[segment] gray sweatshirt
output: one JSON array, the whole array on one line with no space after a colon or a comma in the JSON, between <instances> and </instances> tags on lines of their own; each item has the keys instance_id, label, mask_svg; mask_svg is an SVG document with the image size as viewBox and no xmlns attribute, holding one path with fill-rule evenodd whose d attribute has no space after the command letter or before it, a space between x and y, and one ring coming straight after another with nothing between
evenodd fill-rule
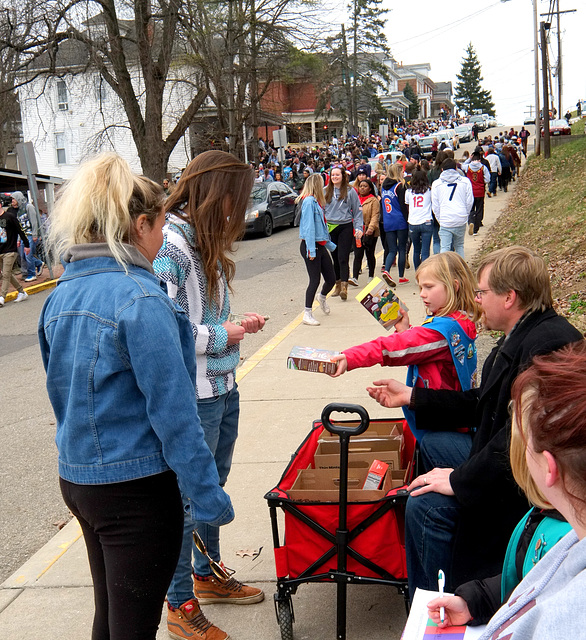
<instances>
[{"instance_id":1,"label":"gray sweatshirt","mask_svg":"<svg viewBox=\"0 0 586 640\"><path fill-rule=\"evenodd\" d=\"M361 204L355 189L349 186L345 200L339 200L340 191L335 187L331 202L326 204L325 211L326 220L330 224L342 224L352 222L355 230L363 231L363 220Z\"/></svg>"},{"instance_id":2,"label":"gray sweatshirt","mask_svg":"<svg viewBox=\"0 0 586 640\"><path fill-rule=\"evenodd\" d=\"M575 640L586 637L586 608L583 595L586 591L586 539L579 540L573 529L532 569L514 591L509 599L493 617L479 640Z\"/></svg>"}]
</instances>

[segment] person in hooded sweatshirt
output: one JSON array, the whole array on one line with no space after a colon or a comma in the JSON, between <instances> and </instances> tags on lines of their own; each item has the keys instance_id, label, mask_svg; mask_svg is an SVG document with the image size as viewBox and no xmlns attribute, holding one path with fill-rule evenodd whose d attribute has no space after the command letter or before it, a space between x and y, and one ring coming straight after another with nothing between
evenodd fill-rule
<instances>
[{"instance_id":1,"label":"person in hooded sweatshirt","mask_svg":"<svg viewBox=\"0 0 586 640\"><path fill-rule=\"evenodd\" d=\"M484 213L485 191L485 185L490 183L490 172L487 168L481 161L481 153L474 151L469 161L463 164L462 169L467 177L471 182L474 199L473 205L468 218L468 225L469 235L477 235L482 222Z\"/></svg>"},{"instance_id":2,"label":"person in hooded sweatshirt","mask_svg":"<svg viewBox=\"0 0 586 640\"><path fill-rule=\"evenodd\" d=\"M432 184L432 208L440 226L439 234L442 252L453 250L464 259L464 240L468 218L474 202L474 198L470 180L462 175L457 170L457 163L451 158L447 158L441 165L442 172L439 178Z\"/></svg>"},{"instance_id":3,"label":"person in hooded sweatshirt","mask_svg":"<svg viewBox=\"0 0 586 640\"><path fill-rule=\"evenodd\" d=\"M12 193L12 208L15 210L21 225L27 237L30 248L30 251L26 254L21 250L21 260L24 258L26 262L27 272L25 282L30 282L36 280L43 270L46 264L35 256L35 251L40 235L40 218L35 208L32 204L28 203L27 199L21 191L16 191Z\"/></svg>"}]
</instances>

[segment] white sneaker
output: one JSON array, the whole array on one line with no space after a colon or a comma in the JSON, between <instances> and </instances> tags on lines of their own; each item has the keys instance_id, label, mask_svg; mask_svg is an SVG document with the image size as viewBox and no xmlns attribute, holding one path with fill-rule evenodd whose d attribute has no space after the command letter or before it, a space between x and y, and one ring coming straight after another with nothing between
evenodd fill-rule
<instances>
[{"instance_id":1,"label":"white sneaker","mask_svg":"<svg viewBox=\"0 0 586 640\"><path fill-rule=\"evenodd\" d=\"M20 302L28 298L28 294L24 291L19 293L18 294L15 300L16 303Z\"/></svg>"},{"instance_id":2,"label":"white sneaker","mask_svg":"<svg viewBox=\"0 0 586 640\"><path fill-rule=\"evenodd\" d=\"M355 278L352 277L348 279L348 283L353 285L354 286L359 286L358 280Z\"/></svg>"},{"instance_id":3,"label":"white sneaker","mask_svg":"<svg viewBox=\"0 0 586 640\"><path fill-rule=\"evenodd\" d=\"M316 326L320 325L320 323L313 315L311 311L305 311L303 317L303 324L314 326Z\"/></svg>"},{"instance_id":4,"label":"white sneaker","mask_svg":"<svg viewBox=\"0 0 586 640\"><path fill-rule=\"evenodd\" d=\"M324 314L329 315L330 313L330 308L327 302L327 298L321 294L318 294L317 299L320 305L321 310Z\"/></svg>"},{"instance_id":5,"label":"white sneaker","mask_svg":"<svg viewBox=\"0 0 586 640\"><path fill-rule=\"evenodd\" d=\"M5 301L4 297L0 297L0 307L4 306L5 302Z\"/></svg>"}]
</instances>

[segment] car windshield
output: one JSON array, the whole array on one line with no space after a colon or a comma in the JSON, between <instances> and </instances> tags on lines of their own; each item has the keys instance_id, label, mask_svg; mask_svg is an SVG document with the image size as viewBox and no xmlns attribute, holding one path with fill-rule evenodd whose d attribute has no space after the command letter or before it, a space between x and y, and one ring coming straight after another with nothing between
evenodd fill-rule
<instances>
[{"instance_id":1,"label":"car windshield","mask_svg":"<svg viewBox=\"0 0 586 640\"><path fill-rule=\"evenodd\" d=\"M556 119L558 120L554 120L550 121L550 127L557 127L568 128L568 125L566 120L560 119Z\"/></svg>"},{"instance_id":2,"label":"car windshield","mask_svg":"<svg viewBox=\"0 0 586 640\"><path fill-rule=\"evenodd\" d=\"M267 187L264 185L255 184L253 187L251 195L251 201L253 205L257 205L266 201L267 195Z\"/></svg>"}]
</instances>

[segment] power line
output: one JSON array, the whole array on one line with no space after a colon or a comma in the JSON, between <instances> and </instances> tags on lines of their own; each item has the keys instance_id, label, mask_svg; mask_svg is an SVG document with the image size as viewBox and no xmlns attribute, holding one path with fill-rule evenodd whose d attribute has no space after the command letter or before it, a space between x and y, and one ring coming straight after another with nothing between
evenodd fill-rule
<instances>
[{"instance_id":1,"label":"power line","mask_svg":"<svg viewBox=\"0 0 586 640\"><path fill-rule=\"evenodd\" d=\"M474 13L459 19L418 35L412 36L403 40L392 42L388 45L391 46L401 44L405 42L409 42L439 31L446 31L456 27L465 22L502 3L499 1L480 10ZM423 43L419 43L414 46L418 46Z\"/></svg>"}]
</instances>

